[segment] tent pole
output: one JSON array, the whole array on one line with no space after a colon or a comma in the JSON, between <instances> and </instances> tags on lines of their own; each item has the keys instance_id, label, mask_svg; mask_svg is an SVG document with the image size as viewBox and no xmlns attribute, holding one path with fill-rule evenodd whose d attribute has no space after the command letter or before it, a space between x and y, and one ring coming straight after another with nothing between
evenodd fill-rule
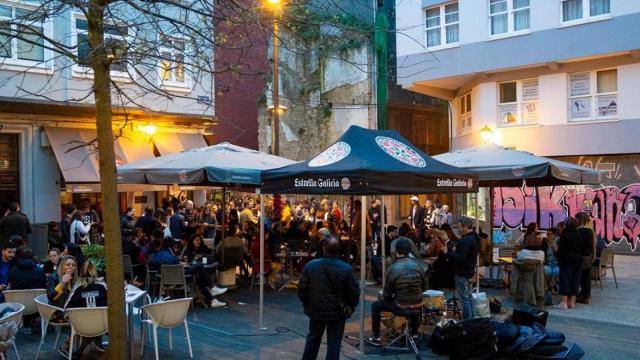
<instances>
[{"instance_id":1,"label":"tent pole","mask_svg":"<svg viewBox=\"0 0 640 360\"><path fill-rule=\"evenodd\" d=\"M226 215L226 186L223 186L222 197L221 205L222 209L222 217L221 242L224 240L225 236Z\"/></svg>"},{"instance_id":2,"label":"tent pole","mask_svg":"<svg viewBox=\"0 0 640 360\"><path fill-rule=\"evenodd\" d=\"M478 233L478 237L480 234L480 225L478 200L479 196L479 187L478 190L475 194L475 208L476 226L476 230ZM478 294L479 290L480 278L479 272L480 264L480 258L479 251L477 256L476 263L476 291Z\"/></svg>"},{"instance_id":3,"label":"tent pole","mask_svg":"<svg viewBox=\"0 0 640 360\"><path fill-rule=\"evenodd\" d=\"M381 247L380 252L381 250L382 270L382 287L384 290L385 282L386 260L386 231L385 229L386 225L385 216L386 218L385 201L385 197L383 194L381 197L381 203L382 208L380 209L381 217L380 241Z\"/></svg>"},{"instance_id":4,"label":"tent pole","mask_svg":"<svg viewBox=\"0 0 640 360\"><path fill-rule=\"evenodd\" d=\"M367 230L365 205L366 203L366 196L361 196L361 238L360 269L360 332L359 351L364 355L364 340L365 336L364 333L365 311L364 306L366 283L366 230Z\"/></svg>"},{"instance_id":5,"label":"tent pole","mask_svg":"<svg viewBox=\"0 0 640 360\"><path fill-rule=\"evenodd\" d=\"M260 330L268 330L264 326L263 319L264 297L264 258L265 256L264 251L265 233L264 228L265 218L264 195L260 191L260 216L259 220L260 224L260 260L259 264L260 264L258 272L259 272L260 289L259 298L259 326Z\"/></svg>"}]
</instances>

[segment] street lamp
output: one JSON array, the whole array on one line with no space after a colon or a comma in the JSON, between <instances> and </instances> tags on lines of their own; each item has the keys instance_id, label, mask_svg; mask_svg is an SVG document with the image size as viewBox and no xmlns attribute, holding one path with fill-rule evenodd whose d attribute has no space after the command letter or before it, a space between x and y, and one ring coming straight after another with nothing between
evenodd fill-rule
<instances>
[{"instance_id":1,"label":"street lamp","mask_svg":"<svg viewBox=\"0 0 640 360\"><path fill-rule=\"evenodd\" d=\"M273 155L279 155L279 117L280 113L279 96L279 76L278 72L279 68L278 30L278 14L281 9L281 0L267 0L274 12L273 23L273 78L272 95L273 109L278 109L278 111L272 111L273 115L272 120L272 142L271 151Z\"/></svg>"},{"instance_id":2,"label":"street lamp","mask_svg":"<svg viewBox=\"0 0 640 360\"><path fill-rule=\"evenodd\" d=\"M481 139L484 144L486 144L492 141L493 135L494 134L492 130L486 125L479 131L480 137Z\"/></svg>"}]
</instances>

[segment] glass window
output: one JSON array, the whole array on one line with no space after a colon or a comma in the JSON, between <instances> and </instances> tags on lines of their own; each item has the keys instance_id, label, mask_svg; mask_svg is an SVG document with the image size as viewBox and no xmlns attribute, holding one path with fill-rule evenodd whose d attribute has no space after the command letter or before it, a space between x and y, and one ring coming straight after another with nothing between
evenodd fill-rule
<instances>
[{"instance_id":1,"label":"glass window","mask_svg":"<svg viewBox=\"0 0 640 360\"><path fill-rule=\"evenodd\" d=\"M599 71L597 73L597 90L598 94L605 93L613 92L617 92L617 72L616 68L611 70Z\"/></svg>"},{"instance_id":2,"label":"glass window","mask_svg":"<svg viewBox=\"0 0 640 360\"><path fill-rule=\"evenodd\" d=\"M41 63L45 61L45 57L44 40L43 36L45 29L43 22L40 20L41 14L31 10L4 5L0 5L0 57L5 58L4 63L13 61L19 65L26 65L23 61L36 62Z\"/></svg>"},{"instance_id":3,"label":"glass window","mask_svg":"<svg viewBox=\"0 0 640 360\"><path fill-rule=\"evenodd\" d=\"M454 44L459 42L459 11L458 2L454 2L426 9L425 13L426 39L427 47L436 47L441 45Z\"/></svg>"},{"instance_id":4,"label":"glass window","mask_svg":"<svg viewBox=\"0 0 640 360\"><path fill-rule=\"evenodd\" d=\"M530 13L529 8L530 4L530 0L489 0L490 30L490 35L492 36L525 30L530 28Z\"/></svg>"},{"instance_id":5,"label":"glass window","mask_svg":"<svg viewBox=\"0 0 640 360\"><path fill-rule=\"evenodd\" d=\"M177 39L162 35L160 38L163 45L160 51L160 60L159 64L160 78L164 85L188 86L185 71L184 57L185 45L185 41L181 39Z\"/></svg>"},{"instance_id":6,"label":"glass window","mask_svg":"<svg viewBox=\"0 0 640 360\"><path fill-rule=\"evenodd\" d=\"M575 73L569 75L569 102L568 107L569 121L583 121L607 119L611 119L617 117L617 69L610 69L593 72Z\"/></svg>"},{"instance_id":7,"label":"glass window","mask_svg":"<svg viewBox=\"0 0 640 360\"><path fill-rule=\"evenodd\" d=\"M563 21L570 21L580 19L583 17L583 9L582 0L564 0L562 4L562 17Z\"/></svg>"},{"instance_id":8,"label":"glass window","mask_svg":"<svg viewBox=\"0 0 640 360\"><path fill-rule=\"evenodd\" d=\"M500 86L500 103L508 103L517 102L516 83L517 82L509 82L505 83L501 83Z\"/></svg>"},{"instance_id":9,"label":"glass window","mask_svg":"<svg viewBox=\"0 0 640 360\"><path fill-rule=\"evenodd\" d=\"M610 13L610 0L591 0L590 3L590 16L596 16Z\"/></svg>"},{"instance_id":10,"label":"glass window","mask_svg":"<svg viewBox=\"0 0 640 360\"><path fill-rule=\"evenodd\" d=\"M23 34L22 37L17 39L17 55L18 59L35 61L44 62L44 40L40 35L42 32L42 28L33 26L19 25L16 30Z\"/></svg>"},{"instance_id":11,"label":"glass window","mask_svg":"<svg viewBox=\"0 0 640 360\"><path fill-rule=\"evenodd\" d=\"M92 49L88 40L88 23L86 19L82 18L75 18L77 50L77 66L85 68L91 67L91 55ZM109 23L111 24L105 24L104 29L105 46L113 46L117 45L126 48L127 43L126 38L128 34L128 27L125 25ZM110 69L117 72L126 73L127 71L127 64L126 60L116 60L111 63Z\"/></svg>"}]
</instances>

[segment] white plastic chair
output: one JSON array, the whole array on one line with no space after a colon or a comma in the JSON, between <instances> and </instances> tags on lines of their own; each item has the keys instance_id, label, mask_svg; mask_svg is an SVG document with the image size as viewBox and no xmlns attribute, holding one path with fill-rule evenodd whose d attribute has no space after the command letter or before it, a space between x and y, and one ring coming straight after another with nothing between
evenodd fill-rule
<instances>
[{"instance_id":1,"label":"white plastic chair","mask_svg":"<svg viewBox=\"0 0 640 360\"><path fill-rule=\"evenodd\" d=\"M0 312L4 310L5 308L9 307L13 309L14 311L5 315L4 317L0 318L0 324L11 322L14 322L18 327L21 322L23 314L25 307L23 304L10 302L6 302L0 305ZM19 360L20 358L16 344L14 338L13 344L14 350L16 354L17 359Z\"/></svg>"},{"instance_id":2,"label":"white plastic chair","mask_svg":"<svg viewBox=\"0 0 640 360\"><path fill-rule=\"evenodd\" d=\"M64 313L64 309L51 305L50 305L46 294L37 296L34 300L40 316L41 324L41 340L39 344L35 359L38 360L42 345L44 344L49 324L50 325L56 327L56 337L54 345L54 350L56 349L62 327L69 327L69 322L56 322L50 323L51 319L56 311Z\"/></svg>"},{"instance_id":3,"label":"white plastic chair","mask_svg":"<svg viewBox=\"0 0 640 360\"><path fill-rule=\"evenodd\" d=\"M23 316L26 316L38 313L38 308L36 307L35 298L40 295L46 294L46 289L29 289L27 290L5 290L3 293L7 302L19 303L25 306Z\"/></svg>"},{"instance_id":4,"label":"white plastic chair","mask_svg":"<svg viewBox=\"0 0 640 360\"><path fill-rule=\"evenodd\" d=\"M108 322L107 307L96 307L92 308L71 308L66 310L66 316L71 326L71 334L68 359L71 360L73 355L74 339L76 335L89 338L100 336L108 332Z\"/></svg>"},{"instance_id":5,"label":"white plastic chair","mask_svg":"<svg viewBox=\"0 0 640 360\"><path fill-rule=\"evenodd\" d=\"M182 298L184 299L169 300L143 306L142 310L148 315L149 319L143 321L151 324L153 328L153 337L156 360L159 360L157 332L158 327L169 329L169 346L172 351L172 329L184 323L190 358L193 358L192 348L190 338L187 320L187 314L193 300L193 298ZM144 351L144 327L143 325L141 337L141 356Z\"/></svg>"}]
</instances>

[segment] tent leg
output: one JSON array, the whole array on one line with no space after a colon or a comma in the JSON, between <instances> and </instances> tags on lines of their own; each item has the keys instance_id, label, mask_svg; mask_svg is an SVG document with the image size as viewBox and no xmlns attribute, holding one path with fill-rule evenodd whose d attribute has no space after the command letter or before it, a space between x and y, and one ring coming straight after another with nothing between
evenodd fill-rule
<instances>
[{"instance_id":1,"label":"tent leg","mask_svg":"<svg viewBox=\"0 0 640 360\"><path fill-rule=\"evenodd\" d=\"M224 240L225 236L226 215L226 186L223 186L222 197L221 205L222 211L222 220L221 237L221 241Z\"/></svg>"},{"instance_id":2,"label":"tent leg","mask_svg":"<svg viewBox=\"0 0 640 360\"><path fill-rule=\"evenodd\" d=\"M380 241L381 247L380 252L381 250L382 272L382 287L384 290L385 283L386 261L386 249L385 251L386 246L385 241L386 243L386 216L385 197L383 194L381 197L381 208L380 210L381 214Z\"/></svg>"},{"instance_id":3,"label":"tent leg","mask_svg":"<svg viewBox=\"0 0 640 360\"><path fill-rule=\"evenodd\" d=\"M259 271L258 269L260 285L259 298L259 326L260 330L268 330L264 326L263 319L264 297L264 259L265 255L264 253L265 231L264 227L265 219L265 212L264 197L262 193L260 193L260 220L259 218L260 226L260 248Z\"/></svg>"},{"instance_id":4,"label":"tent leg","mask_svg":"<svg viewBox=\"0 0 640 360\"><path fill-rule=\"evenodd\" d=\"M364 307L365 303L366 277L366 237L367 224L366 223L366 196L361 196L361 238L360 269L360 332L359 351L364 354L364 341L365 337L364 333L365 311Z\"/></svg>"},{"instance_id":5,"label":"tent leg","mask_svg":"<svg viewBox=\"0 0 640 360\"><path fill-rule=\"evenodd\" d=\"M476 226L476 230L480 235L480 228L479 209L478 202L479 194L479 190L477 191L475 195L475 208ZM476 263L476 293L480 292L479 291L480 278L479 271L479 262L480 258L479 253L479 251L477 256Z\"/></svg>"}]
</instances>

